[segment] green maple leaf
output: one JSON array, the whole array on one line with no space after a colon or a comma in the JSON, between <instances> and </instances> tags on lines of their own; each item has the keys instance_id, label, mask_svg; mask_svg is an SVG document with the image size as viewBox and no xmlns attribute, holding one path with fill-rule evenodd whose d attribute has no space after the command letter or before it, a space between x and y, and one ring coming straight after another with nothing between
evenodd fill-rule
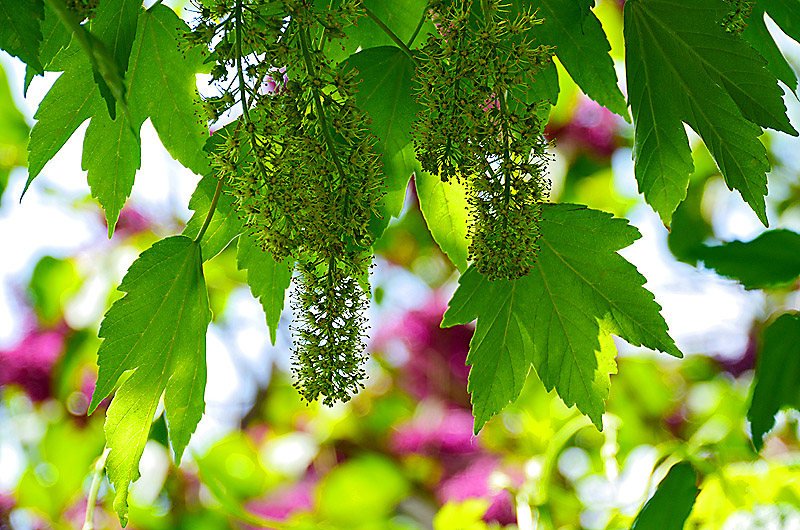
<instances>
[{"instance_id":1,"label":"green maple leaf","mask_svg":"<svg viewBox=\"0 0 800 530\"><path fill-rule=\"evenodd\" d=\"M88 61L83 53L70 53L58 64L65 70L42 101L37 111L29 145L29 175L25 190L81 124L91 117L84 141L82 168L88 171L87 178L93 195L104 208L111 236L122 207L130 194L136 173L140 166L141 150L138 132L148 116L167 151L184 166L199 174L207 174L210 170L207 155L203 147L208 138L207 127L198 116L199 98L195 83L195 74L206 69L199 49L181 50L182 34L189 29L170 8L157 5L139 15L138 28L131 49L125 81L130 112L128 116L122 113L112 120L106 110ZM109 16L110 23L121 24L116 18ZM124 35L130 36L130 28L125 26ZM125 55L124 46L120 46L120 57Z\"/></svg>"},{"instance_id":2,"label":"green maple leaf","mask_svg":"<svg viewBox=\"0 0 800 530\"><path fill-rule=\"evenodd\" d=\"M617 78L613 62L609 54L610 46L601 24L590 8L594 5L594 0L537 0L523 4L537 10L536 17L544 19L544 23L536 27L532 33L537 37L539 43L556 45L555 53L573 79L586 95L605 107L629 121L626 101L617 84Z\"/></svg>"},{"instance_id":3,"label":"green maple leaf","mask_svg":"<svg viewBox=\"0 0 800 530\"><path fill-rule=\"evenodd\" d=\"M94 15L92 25L98 28L95 34L98 40L103 43L119 67L120 72L124 73L127 68L136 33L139 14L142 4L140 0L117 0L113 2L101 2Z\"/></svg>"},{"instance_id":4,"label":"green maple leaf","mask_svg":"<svg viewBox=\"0 0 800 530\"><path fill-rule=\"evenodd\" d=\"M358 106L367 112L372 121L371 130L378 140L373 150L381 155L384 168L384 195L380 209L382 218L373 219L370 228L376 238L383 232L391 217L397 217L402 209L407 186L416 162L413 150L404 148L412 143L411 127L421 106L414 99L412 81L416 65L403 51L393 46L382 46L364 50L351 56L342 65L342 70L357 68L360 81L356 98Z\"/></svg>"},{"instance_id":5,"label":"green maple leaf","mask_svg":"<svg viewBox=\"0 0 800 530\"><path fill-rule=\"evenodd\" d=\"M478 319L467 360L471 367L467 389L471 392L476 433L489 418L518 396L529 370L532 365L547 388L555 388L568 407L574 404L600 428L610 384L609 374L616 372L614 347L609 334L617 335L633 345L641 345L679 357L683 356L667 333L667 326L651 293L643 287L645 280L632 265L615 252L640 237L638 231L622 220L605 213L570 204L547 204L543 206L537 264L528 275L515 281L491 281L471 268L462 276L442 323L443 327L462 324Z\"/></svg>"},{"instance_id":6,"label":"green maple leaf","mask_svg":"<svg viewBox=\"0 0 800 530\"><path fill-rule=\"evenodd\" d=\"M237 248L237 265L240 270L247 270L247 282L250 287L252 295L258 299L264 310L272 344L276 343L276 334L282 310L284 306L285 292L289 286L292 278L293 263L289 260L280 263L275 261L270 254L262 249L253 235L246 231L240 235Z\"/></svg>"},{"instance_id":7,"label":"green maple leaf","mask_svg":"<svg viewBox=\"0 0 800 530\"><path fill-rule=\"evenodd\" d=\"M630 530L681 530L693 508L698 491L697 484L697 473L691 463L683 461L672 466L666 476L659 484L654 495L650 498L637 515Z\"/></svg>"},{"instance_id":8,"label":"green maple leaf","mask_svg":"<svg viewBox=\"0 0 800 530\"><path fill-rule=\"evenodd\" d=\"M413 48L423 42L429 34L438 34L437 30L427 17L423 20L428 4L427 0L362 0L362 5L369 9L403 42L407 43L416 30L416 36L413 43L409 43L409 47ZM370 17L364 16L358 19L356 23L344 28L345 38L334 41L326 48L326 56L335 61L345 59L360 50L388 46L396 47L397 45L382 28L380 28ZM342 4L341 0L315 0L316 5L323 9L336 8ZM421 27L417 27L422 22Z\"/></svg>"},{"instance_id":9,"label":"green maple leaf","mask_svg":"<svg viewBox=\"0 0 800 530\"><path fill-rule=\"evenodd\" d=\"M669 222L673 211L685 196L689 175L693 168L683 121L700 135L717 163L729 188L738 190L763 223L767 225L764 197L766 193L766 171L770 170L765 149L758 138L764 126L796 135L786 116L781 91L774 76L765 68L766 62L745 41L723 29L720 23L731 7L723 0L711 0L699 3L692 0L633 0L626 3L624 12L628 92L635 124L634 147L635 171L640 191L665 222Z\"/></svg>"},{"instance_id":10,"label":"green maple leaf","mask_svg":"<svg viewBox=\"0 0 800 530\"><path fill-rule=\"evenodd\" d=\"M747 413L747 418L750 422L752 439L755 449L760 451L763 446L764 435L775 425L775 414L783 407L800 408L800 331L800 313L788 313L782 315L764 331L761 349L757 363L750 407Z\"/></svg>"},{"instance_id":11,"label":"green maple leaf","mask_svg":"<svg viewBox=\"0 0 800 530\"><path fill-rule=\"evenodd\" d=\"M752 6L752 11L747 20L747 25L741 36L763 57L767 60L767 69L777 78L786 84L793 92L797 90L797 79L793 69L776 44L765 23L764 17L765 13L763 0ZM800 16L800 4L791 1L789 8L793 11L792 16L796 17ZM776 19L774 11L770 11L770 16ZM795 34L795 40L798 40L799 32Z\"/></svg>"},{"instance_id":12,"label":"green maple leaf","mask_svg":"<svg viewBox=\"0 0 800 530\"><path fill-rule=\"evenodd\" d=\"M787 230L768 230L749 242L734 241L717 246L701 246L695 250L693 256L703 261L705 266L713 269L719 274L737 280L749 289L774 287L794 281L800 274L800 234Z\"/></svg>"},{"instance_id":13,"label":"green maple leaf","mask_svg":"<svg viewBox=\"0 0 800 530\"><path fill-rule=\"evenodd\" d=\"M210 223L200 242L203 249L204 260L208 260L214 257L227 247L234 238L242 232L243 222L236 207L236 200L229 192L230 186L223 182L223 187ZM198 235L209 211L219 180L216 176L207 175L201 179L189 202L189 208L195 212L187 223L182 234L193 238Z\"/></svg>"},{"instance_id":14,"label":"green maple leaf","mask_svg":"<svg viewBox=\"0 0 800 530\"><path fill-rule=\"evenodd\" d=\"M39 47L42 40L41 22L45 17L43 0L0 0L0 48L23 61L39 74L43 74L43 68L39 58Z\"/></svg>"},{"instance_id":15,"label":"green maple leaf","mask_svg":"<svg viewBox=\"0 0 800 530\"><path fill-rule=\"evenodd\" d=\"M204 411L204 392L206 380L205 335L211 316L202 268L201 250L198 243L184 236L173 236L160 241L142 253L129 269L118 289L126 295L114 303L104 317L99 333L103 341L98 352L99 371L97 384L89 408L90 413L109 395L125 372L133 371L119 388L107 412L105 427L107 445L110 449L107 466L108 476L116 491L114 505L124 527L127 517L127 495L130 483L139 477L139 463L160 398L166 390L164 403L171 441L176 461L180 462L182 454Z\"/></svg>"},{"instance_id":16,"label":"green maple leaf","mask_svg":"<svg viewBox=\"0 0 800 530\"><path fill-rule=\"evenodd\" d=\"M141 112L136 121L149 117L162 143L169 153L185 167L200 175L207 175L210 170L209 162L204 146L209 137L208 127L200 116L200 98L196 86L196 75L208 70L209 66L204 63L203 49L196 47L187 49L183 35L189 31L188 26L169 8L163 5L156 5L140 16L137 33L137 38L132 49L128 69L141 71L141 77L131 78L128 100L130 107Z\"/></svg>"},{"instance_id":17,"label":"green maple leaf","mask_svg":"<svg viewBox=\"0 0 800 530\"><path fill-rule=\"evenodd\" d=\"M415 186L422 214L434 240L440 248L460 271L464 272L467 268L469 239L468 234L469 207L464 184L454 179L449 182L443 182L440 178L430 175L417 167L415 171Z\"/></svg>"},{"instance_id":18,"label":"green maple leaf","mask_svg":"<svg viewBox=\"0 0 800 530\"><path fill-rule=\"evenodd\" d=\"M58 16L48 4L44 5L44 16L40 26L42 34L42 40L39 44L38 55L39 53L39 59L44 71L52 71L51 63L56 55L64 48L69 45L72 35L70 31L62 24ZM27 96L27 90L34 76L44 72L38 72L33 68L27 65L23 89L23 95Z\"/></svg>"}]
</instances>

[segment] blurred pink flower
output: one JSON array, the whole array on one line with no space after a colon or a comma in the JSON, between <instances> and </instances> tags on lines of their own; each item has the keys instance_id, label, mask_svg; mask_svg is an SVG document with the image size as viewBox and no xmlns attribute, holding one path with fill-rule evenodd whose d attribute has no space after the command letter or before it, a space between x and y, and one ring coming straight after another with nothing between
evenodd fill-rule
<instances>
[{"instance_id":1,"label":"blurred pink flower","mask_svg":"<svg viewBox=\"0 0 800 530\"><path fill-rule=\"evenodd\" d=\"M473 453L481 449L478 438L473 435L473 418L471 412L458 408L450 408L437 418L424 417L417 417L406 423L399 426L391 438L390 443L392 450L398 454L419 453L434 455L441 453L460 454Z\"/></svg>"},{"instance_id":2,"label":"blurred pink flower","mask_svg":"<svg viewBox=\"0 0 800 530\"><path fill-rule=\"evenodd\" d=\"M287 486L277 488L261 498L248 503L248 509L254 513L266 518L278 520L285 520L295 512L308 511L313 508L313 493L317 480L313 473L309 473L299 481Z\"/></svg>"},{"instance_id":3,"label":"blurred pink flower","mask_svg":"<svg viewBox=\"0 0 800 530\"><path fill-rule=\"evenodd\" d=\"M267 84L266 92L269 94L274 94L282 92L288 82L288 76L286 73L286 67L281 67L277 72L277 74L281 74L283 75L269 76L266 77L266 86Z\"/></svg>"},{"instance_id":4,"label":"blurred pink flower","mask_svg":"<svg viewBox=\"0 0 800 530\"><path fill-rule=\"evenodd\" d=\"M24 338L11 350L0 350L0 386L15 384L20 386L33 401L42 401L52 396L51 379L51 371L63 351L66 336L71 329L63 322L54 328L44 329L37 326L32 328Z\"/></svg>"},{"instance_id":5,"label":"blurred pink flower","mask_svg":"<svg viewBox=\"0 0 800 530\"><path fill-rule=\"evenodd\" d=\"M618 118L612 112L586 97L581 97L573 112L571 121L561 126L547 131L547 136L552 139L561 147L570 147L576 150L590 153L598 157L609 157L619 145L618 128Z\"/></svg>"},{"instance_id":6,"label":"blurred pink flower","mask_svg":"<svg viewBox=\"0 0 800 530\"><path fill-rule=\"evenodd\" d=\"M127 206L121 210L115 229L115 235L122 237L128 237L150 230L152 225L151 221L132 206Z\"/></svg>"},{"instance_id":7,"label":"blurred pink flower","mask_svg":"<svg viewBox=\"0 0 800 530\"><path fill-rule=\"evenodd\" d=\"M4 494L0 492L0 530L11 530L10 517L10 513L15 506L16 502L12 496Z\"/></svg>"},{"instance_id":8,"label":"blurred pink flower","mask_svg":"<svg viewBox=\"0 0 800 530\"><path fill-rule=\"evenodd\" d=\"M398 345L407 353L401 363L397 381L409 394L420 400L430 397L436 397L459 407L470 408L466 385L469 369L465 364L473 329L468 326L457 326L449 328L440 328L440 323L447 304L438 296L433 296L424 306L417 310L410 311L398 319L396 323L380 330L373 344L374 349L385 350Z\"/></svg>"},{"instance_id":9,"label":"blurred pink flower","mask_svg":"<svg viewBox=\"0 0 800 530\"><path fill-rule=\"evenodd\" d=\"M491 500L491 504L484 516L484 520L488 522L495 521L504 525L516 523L516 513L512 496L507 490L493 488L489 481L492 473L499 470L498 461L492 457L486 456L474 460L465 468L442 481L437 488L436 495L440 503L457 502L472 498L479 498ZM518 487L521 482L520 477L512 478Z\"/></svg>"}]
</instances>

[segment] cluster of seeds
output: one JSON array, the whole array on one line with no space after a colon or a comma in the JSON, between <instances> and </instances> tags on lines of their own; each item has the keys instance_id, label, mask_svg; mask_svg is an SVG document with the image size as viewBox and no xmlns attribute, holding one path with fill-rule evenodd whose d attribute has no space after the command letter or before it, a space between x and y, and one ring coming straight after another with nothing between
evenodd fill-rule
<instances>
[{"instance_id":1,"label":"cluster of seeds","mask_svg":"<svg viewBox=\"0 0 800 530\"><path fill-rule=\"evenodd\" d=\"M226 128L213 162L221 178L228 180L248 229L277 261L289 259L298 263L297 289L293 307L296 313L294 357L298 391L309 401L322 396L325 404L347 400L362 387L364 320L362 314L368 299L358 280L367 276L370 260L371 235L368 229L369 220L376 212L382 195L380 162L372 147L376 140L370 133L368 119L355 105L355 73L342 73L327 60L321 49L323 42L343 36L343 29L361 15L358 0L343 0L337 9L318 10L310 0L206 0L199 8L201 17L189 39L209 44L216 62L211 73L217 86L228 84L221 96L205 101L209 119L214 119L236 104L242 106L243 116Z\"/></svg>"},{"instance_id":2,"label":"cluster of seeds","mask_svg":"<svg viewBox=\"0 0 800 530\"><path fill-rule=\"evenodd\" d=\"M752 12L754 1L738 0L725 0L730 6L730 11L726 14L721 23L726 32L740 35L747 26L746 20Z\"/></svg>"},{"instance_id":3,"label":"cluster of seeds","mask_svg":"<svg viewBox=\"0 0 800 530\"><path fill-rule=\"evenodd\" d=\"M527 36L534 25L542 22L529 12L523 12L511 20L505 17L505 8L494 0L483 0L480 9L474 9L469 1L448 5L441 1L432 3L431 18L439 28L441 36L430 36L422 49L421 63L417 70L419 82L418 101L425 107L415 125L415 149L422 168L446 181L453 177L463 180L469 189L472 221L470 228L471 242L469 253L477 269L491 279L516 279L528 273L535 263L538 248L540 204L547 197L548 185L545 175L547 141L543 135L544 122L537 114L539 105L520 102L528 82L533 82L535 74L551 62L552 47L534 46Z\"/></svg>"},{"instance_id":4,"label":"cluster of seeds","mask_svg":"<svg viewBox=\"0 0 800 530\"><path fill-rule=\"evenodd\" d=\"M99 0L66 0L65 3L66 7L76 15L79 20L91 19L100 2Z\"/></svg>"}]
</instances>

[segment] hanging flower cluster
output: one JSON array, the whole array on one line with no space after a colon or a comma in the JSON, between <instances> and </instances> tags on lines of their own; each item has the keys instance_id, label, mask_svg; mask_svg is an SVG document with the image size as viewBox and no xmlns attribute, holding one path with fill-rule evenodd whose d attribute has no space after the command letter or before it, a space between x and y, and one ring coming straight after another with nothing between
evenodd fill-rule
<instances>
[{"instance_id":1,"label":"hanging flower cluster","mask_svg":"<svg viewBox=\"0 0 800 530\"><path fill-rule=\"evenodd\" d=\"M430 36L422 49L421 66L416 70L419 81L418 100L424 107L415 126L415 149L422 168L446 181L454 177L464 180L469 190L472 220L470 228L471 242L469 254L478 270L492 279L516 279L528 273L536 261L540 202L547 198L548 184L545 175L547 141L543 135L544 122L538 115L538 104L525 104L520 100L527 85L541 69L550 63L553 47L533 45L527 36L532 27L540 22L530 11L521 13L511 20L505 17L505 9L495 0L483 0L478 16L470 1L448 5L440 1L432 3L431 16L442 36Z\"/></svg>"},{"instance_id":2,"label":"hanging flower cluster","mask_svg":"<svg viewBox=\"0 0 800 530\"><path fill-rule=\"evenodd\" d=\"M361 15L358 0L343 0L336 9L317 9L311 0L218 0L200 5L200 21L188 39L208 43L217 62L211 72L216 84L229 83L222 96L206 101L206 111L213 120L232 106L240 104L244 115L226 129L213 163L220 176L230 182L247 229L278 262L289 259L298 263L297 294L292 306L296 312L294 366L299 392L310 401L322 396L325 404L347 400L363 386L364 310L369 300L361 282L369 274L371 237L367 223L376 212L382 195L380 162L372 147L377 139L370 134L368 119L355 105L355 72L341 73L326 58L321 47L326 41L344 36L343 29ZM230 71L237 73L228 81Z\"/></svg>"}]
</instances>

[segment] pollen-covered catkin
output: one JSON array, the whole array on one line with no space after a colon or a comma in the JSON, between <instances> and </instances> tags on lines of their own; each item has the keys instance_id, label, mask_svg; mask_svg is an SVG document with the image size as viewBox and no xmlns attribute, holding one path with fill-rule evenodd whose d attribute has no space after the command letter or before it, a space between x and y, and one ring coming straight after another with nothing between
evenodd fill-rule
<instances>
[{"instance_id":1,"label":"pollen-covered catkin","mask_svg":"<svg viewBox=\"0 0 800 530\"><path fill-rule=\"evenodd\" d=\"M311 0L218 0L201 4L201 20L189 38L206 42L213 48L217 62L211 72L215 82L232 86L219 97L208 100L206 111L214 119L235 104L241 104L243 115L222 134L226 135L214 155L214 166L229 183L248 231L256 236L261 246L278 261L291 260L297 263L295 298L294 363L298 391L309 401L322 396L324 404L348 400L363 384L364 312L368 299L357 279L367 277L372 239L368 223L377 213L382 196L382 165L373 148L376 140L370 131L367 115L355 105L356 72L337 69L325 56L323 42L343 36L343 29L361 15L359 0L343 0L336 9L318 8Z\"/></svg>"},{"instance_id":2,"label":"pollen-covered catkin","mask_svg":"<svg viewBox=\"0 0 800 530\"><path fill-rule=\"evenodd\" d=\"M441 36L430 36L422 50L417 75L419 81L417 98L424 108L414 126L414 145L422 168L446 181L451 178L462 179L468 187L471 211L469 256L478 270L492 279L516 279L528 273L534 265L538 250L540 203L547 198L548 184L546 179L547 143L543 135L544 122L538 117L539 105L520 102L520 94L552 57L552 47L534 46L528 36L533 26L540 22L530 11L522 11L512 19L506 16L507 8L494 1L485 1L482 6L482 17L477 17L470 2L453 3L433 2L430 16L439 29Z\"/></svg>"}]
</instances>

